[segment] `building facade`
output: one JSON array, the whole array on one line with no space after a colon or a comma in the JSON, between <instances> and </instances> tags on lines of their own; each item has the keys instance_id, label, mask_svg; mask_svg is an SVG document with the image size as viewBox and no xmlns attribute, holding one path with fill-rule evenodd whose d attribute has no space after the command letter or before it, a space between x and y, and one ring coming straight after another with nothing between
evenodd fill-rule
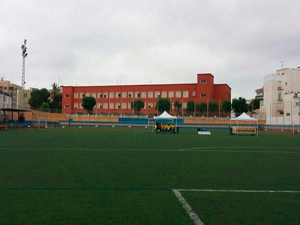
<instances>
[{"instance_id":1,"label":"building facade","mask_svg":"<svg viewBox=\"0 0 300 225\"><path fill-rule=\"evenodd\" d=\"M193 99L196 103L203 102L215 101L221 104L225 100L231 100L231 88L226 84L214 84L214 75L207 73L209 74L197 74L197 83L183 84L162 84L140 85L126 85L104 86L62 86L62 112L66 114L85 114L85 110L82 108L81 104L84 97L93 96L96 100L96 106L93 113L96 114L133 115L134 111L131 107L131 102L135 100L140 99L144 101L145 106L140 113L145 115L157 113L156 104L158 98L165 98L170 99L172 106L171 113L175 114L174 102L179 101L182 105L182 112L187 106L187 102Z\"/></svg>"},{"instance_id":2,"label":"building facade","mask_svg":"<svg viewBox=\"0 0 300 225\"><path fill-rule=\"evenodd\" d=\"M28 102L31 96L31 93L33 89L31 88L28 90L24 90L23 92L20 90L19 89L17 93L18 97L18 106L22 106L22 109L29 109L31 108ZM23 93L23 98L22 96ZM23 100L23 104L22 102Z\"/></svg>"},{"instance_id":3,"label":"building facade","mask_svg":"<svg viewBox=\"0 0 300 225\"><path fill-rule=\"evenodd\" d=\"M260 113L266 116L266 123L271 124L300 124L300 104L299 100L300 94L300 67L293 69L287 68L276 71L276 74L271 74L264 77L263 97L263 101L260 102Z\"/></svg>"},{"instance_id":4,"label":"building facade","mask_svg":"<svg viewBox=\"0 0 300 225\"><path fill-rule=\"evenodd\" d=\"M8 93L2 92L2 90L0 90L0 109L8 109L12 108L12 99Z\"/></svg>"},{"instance_id":5,"label":"building facade","mask_svg":"<svg viewBox=\"0 0 300 225\"><path fill-rule=\"evenodd\" d=\"M14 84L7 80L5 80L2 78L1 77L0 84L0 90L5 93L7 93L12 99L12 108L18 108L18 91L22 90L21 89L21 86Z\"/></svg>"}]
</instances>

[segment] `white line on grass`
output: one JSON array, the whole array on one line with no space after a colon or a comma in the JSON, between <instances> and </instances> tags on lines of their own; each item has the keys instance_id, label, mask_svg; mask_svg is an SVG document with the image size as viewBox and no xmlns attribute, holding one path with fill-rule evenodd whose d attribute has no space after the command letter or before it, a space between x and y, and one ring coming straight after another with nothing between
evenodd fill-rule
<instances>
[{"instance_id":1,"label":"white line on grass","mask_svg":"<svg viewBox=\"0 0 300 225\"><path fill-rule=\"evenodd\" d=\"M300 194L300 191L294 190L295 191L291 190L223 190L205 189L172 189L173 192L180 202L190 217L194 222L197 225L203 225L203 223L198 216L193 210L186 200L184 198L180 192L184 191L191 192L225 192L244 193L293 193Z\"/></svg>"},{"instance_id":2,"label":"white line on grass","mask_svg":"<svg viewBox=\"0 0 300 225\"><path fill-rule=\"evenodd\" d=\"M298 193L296 194L300 193L300 191L296 190L223 190L205 189L175 189L179 191L196 192L227 192L244 193Z\"/></svg>"},{"instance_id":3,"label":"white line on grass","mask_svg":"<svg viewBox=\"0 0 300 225\"><path fill-rule=\"evenodd\" d=\"M190 217L194 222L197 225L203 225L203 223L198 216L193 210L191 207L184 198L181 194L179 190L173 189L173 191L175 195L178 199Z\"/></svg>"},{"instance_id":4,"label":"white line on grass","mask_svg":"<svg viewBox=\"0 0 300 225\"><path fill-rule=\"evenodd\" d=\"M204 147L192 148L170 149L139 149L129 148L125 149L117 148L110 148L106 149L96 148L64 148L60 147L56 148L38 147L31 148L33 147L24 147L20 148L20 147L15 148L13 147L8 148L2 147L4 148L0 148L0 150L56 150L77 151L153 151L174 152L204 152L237 153L261 153L282 154L300 154L300 151L299 152L291 151L264 151L266 150L261 151L253 150L254 151L246 150L221 150L224 149L287 149L300 150L300 149L300 148L290 147Z\"/></svg>"}]
</instances>

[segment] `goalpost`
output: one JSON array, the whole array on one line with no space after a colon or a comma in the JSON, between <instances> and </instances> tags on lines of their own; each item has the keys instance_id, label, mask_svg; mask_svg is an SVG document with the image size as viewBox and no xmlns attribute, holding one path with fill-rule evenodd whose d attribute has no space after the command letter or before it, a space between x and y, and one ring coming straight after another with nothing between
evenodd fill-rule
<instances>
[{"instance_id":1,"label":"goalpost","mask_svg":"<svg viewBox=\"0 0 300 225\"><path fill-rule=\"evenodd\" d=\"M38 120L38 129L43 128L47 128L47 121L46 117L39 117Z\"/></svg>"}]
</instances>

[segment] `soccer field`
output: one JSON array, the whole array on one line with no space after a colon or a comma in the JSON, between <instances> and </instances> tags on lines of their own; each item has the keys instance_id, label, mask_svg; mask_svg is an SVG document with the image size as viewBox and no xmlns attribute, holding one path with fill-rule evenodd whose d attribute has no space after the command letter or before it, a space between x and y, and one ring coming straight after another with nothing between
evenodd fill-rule
<instances>
[{"instance_id":1,"label":"soccer field","mask_svg":"<svg viewBox=\"0 0 300 225\"><path fill-rule=\"evenodd\" d=\"M120 128L96 128L72 129L59 129L27 130L0 132L0 224L165 224L300 224L300 135L260 134L260 136L230 136L228 130L211 130L212 136L199 136L195 130L180 130L179 135L163 134L152 134L150 129Z\"/></svg>"}]
</instances>

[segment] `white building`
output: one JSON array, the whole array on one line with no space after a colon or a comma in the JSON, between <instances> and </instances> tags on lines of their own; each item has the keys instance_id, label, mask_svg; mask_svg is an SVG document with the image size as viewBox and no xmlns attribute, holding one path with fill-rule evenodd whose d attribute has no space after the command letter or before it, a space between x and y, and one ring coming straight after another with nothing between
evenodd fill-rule
<instances>
[{"instance_id":1,"label":"white building","mask_svg":"<svg viewBox=\"0 0 300 225\"><path fill-rule=\"evenodd\" d=\"M268 124L300 124L300 85L300 66L296 69L289 69L289 68L278 70L277 69L276 74L271 74L264 77L263 97L263 101L261 101L260 109L260 113L265 115L267 125Z\"/></svg>"},{"instance_id":2,"label":"white building","mask_svg":"<svg viewBox=\"0 0 300 225\"><path fill-rule=\"evenodd\" d=\"M12 108L12 97L8 96L10 95L6 93L3 93L1 90L0 93L0 109Z\"/></svg>"}]
</instances>

